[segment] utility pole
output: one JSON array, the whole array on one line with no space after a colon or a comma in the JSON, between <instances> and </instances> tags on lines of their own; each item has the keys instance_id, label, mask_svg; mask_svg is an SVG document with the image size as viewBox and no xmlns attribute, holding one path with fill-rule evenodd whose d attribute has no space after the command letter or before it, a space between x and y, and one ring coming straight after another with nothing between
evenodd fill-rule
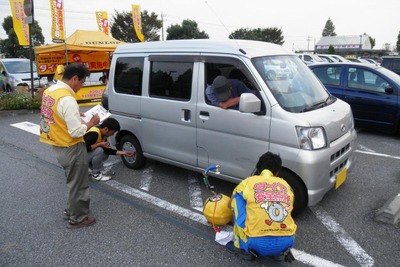
<instances>
[{"instance_id":1,"label":"utility pole","mask_svg":"<svg viewBox=\"0 0 400 267\"><path fill-rule=\"evenodd\" d=\"M33 0L24 0L24 12L27 17L24 20L25 23L28 24L29 34L29 51L31 79L31 91L32 99L34 96L34 86L33 65L34 56L33 58L32 30L32 25L34 22L34 7Z\"/></svg>"},{"instance_id":2,"label":"utility pole","mask_svg":"<svg viewBox=\"0 0 400 267\"><path fill-rule=\"evenodd\" d=\"M164 38L164 17L166 17L166 15L162 13L161 13L162 27L162 41L166 40Z\"/></svg>"},{"instance_id":3,"label":"utility pole","mask_svg":"<svg viewBox=\"0 0 400 267\"><path fill-rule=\"evenodd\" d=\"M307 46L307 50L309 53L309 43L312 38L309 36L307 38L308 45Z\"/></svg>"}]
</instances>

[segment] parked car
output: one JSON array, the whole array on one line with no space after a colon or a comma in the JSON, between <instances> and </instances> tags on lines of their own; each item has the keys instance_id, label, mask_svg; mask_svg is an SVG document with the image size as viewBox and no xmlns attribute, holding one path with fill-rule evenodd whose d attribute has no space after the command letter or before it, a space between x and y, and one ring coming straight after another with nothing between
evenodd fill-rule
<instances>
[{"instance_id":1,"label":"parked car","mask_svg":"<svg viewBox=\"0 0 400 267\"><path fill-rule=\"evenodd\" d=\"M364 60L371 64L380 65L380 63L375 60L371 58L363 58L363 60Z\"/></svg>"},{"instance_id":2,"label":"parked car","mask_svg":"<svg viewBox=\"0 0 400 267\"><path fill-rule=\"evenodd\" d=\"M361 63L369 63L369 62L363 59L355 58L350 58L348 59L352 62Z\"/></svg>"},{"instance_id":3,"label":"parked car","mask_svg":"<svg viewBox=\"0 0 400 267\"><path fill-rule=\"evenodd\" d=\"M400 56L384 56L386 57L382 57L382 59L381 66L386 68L400 75Z\"/></svg>"},{"instance_id":4,"label":"parked car","mask_svg":"<svg viewBox=\"0 0 400 267\"><path fill-rule=\"evenodd\" d=\"M7 92L14 91L18 85L26 85L31 88L31 76L30 61L29 59L15 58L7 58L5 59L0 59L0 72L5 78L5 88ZM39 78L35 64L33 64L34 87L39 87Z\"/></svg>"},{"instance_id":5,"label":"parked car","mask_svg":"<svg viewBox=\"0 0 400 267\"><path fill-rule=\"evenodd\" d=\"M291 70L283 59L278 59L274 60L268 61L268 65L266 62L264 65L264 72L266 76L269 80L284 79L292 78L293 74Z\"/></svg>"},{"instance_id":6,"label":"parked car","mask_svg":"<svg viewBox=\"0 0 400 267\"><path fill-rule=\"evenodd\" d=\"M339 55L331 55L331 57L332 57L338 61L339 62L349 62L351 61Z\"/></svg>"},{"instance_id":7,"label":"parked car","mask_svg":"<svg viewBox=\"0 0 400 267\"><path fill-rule=\"evenodd\" d=\"M318 56L319 55L313 54L297 54L300 59L307 65L315 63L324 63L325 61Z\"/></svg>"},{"instance_id":8,"label":"parked car","mask_svg":"<svg viewBox=\"0 0 400 267\"><path fill-rule=\"evenodd\" d=\"M318 56L327 62L331 63L334 62L338 62L338 60L331 55L329 54L317 54Z\"/></svg>"},{"instance_id":9,"label":"parked car","mask_svg":"<svg viewBox=\"0 0 400 267\"><path fill-rule=\"evenodd\" d=\"M400 76L393 72L383 67L370 64L354 63L329 63L323 64L308 65L310 68L325 86L331 94L345 101L350 104L356 124L367 126L379 127L390 132L399 132L400 110L399 96L400 90Z\"/></svg>"}]
</instances>

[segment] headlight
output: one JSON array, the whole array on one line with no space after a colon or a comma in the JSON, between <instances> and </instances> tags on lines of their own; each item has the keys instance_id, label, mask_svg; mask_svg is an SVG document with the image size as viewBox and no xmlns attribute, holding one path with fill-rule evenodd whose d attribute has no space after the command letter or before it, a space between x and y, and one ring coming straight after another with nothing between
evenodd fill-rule
<instances>
[{"instance_id":1,"label":"headlight","mask_svg":"<svg viewBox=\"0 0 400 267\"><path fill-rule=\"evenodd\" d=\"M298 134L299 144L301 149L310 150L315 150L325 148L327 145L327 141L325 132L323 128L321 127L306 127L296 126L297 136Z\"/></svg>"}]
</instances>

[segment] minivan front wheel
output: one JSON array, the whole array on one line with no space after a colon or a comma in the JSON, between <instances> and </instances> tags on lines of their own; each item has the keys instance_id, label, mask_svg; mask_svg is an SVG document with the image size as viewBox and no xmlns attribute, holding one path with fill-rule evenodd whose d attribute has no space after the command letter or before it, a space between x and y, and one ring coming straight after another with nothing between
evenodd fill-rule
<instances>
[{"instance_id":1,"label":"minivan front wheel","mask_svg":"<svg viewBox=\"0 0 400 267\"><path fill-rule=\"evenodd\" d=\"M292 212L292 216L295 217L299 215L301 213L307 208L308 202L308 196L306 188L300 177L299 177L290 171L286 169L282 169L278 176L282 178L289 184L292 189L295 196L294 207Z\"/></svg>"},{"instance_id":2,"label":"minivan front wheel","mask_svg":"<svg viewBox=\"0 0 400 267\"><path fill-rule=\"evenodd\" d=\"M134 156L130 157L126 156L121 156L121 158L126 167L133 169L139 169L143 167L145 163L146 159L143 155L143 152L139 142L134 136L130 135L126 135L121 139L120 146L121 150L126 151L130 151L134 152Z\"/></svg>"}]
</instances>

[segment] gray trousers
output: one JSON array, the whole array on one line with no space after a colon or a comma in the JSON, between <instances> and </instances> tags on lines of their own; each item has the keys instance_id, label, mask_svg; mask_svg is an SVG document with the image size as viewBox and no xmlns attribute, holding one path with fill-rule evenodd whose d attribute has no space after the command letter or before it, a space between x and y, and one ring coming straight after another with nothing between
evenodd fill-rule
<instances>
[{"instance_id":1,"label":"gray trousers","mask_svg":"<svg viewBox=\"0 0 400 267\"><path fill-rule=\"evenodd\" d=\"M66 182L68 189L68 201L67 208L70 214L70 220L77 222L81 222L88 216L89 212L90 197L89 190L88 164L86 147L84 141L75 145L68 147L59 147L53 146L53 150L59 163L64 169L66 178Z\"/></svg>"},{"instance_id":2,"label":"gray trousers","mask_svg":"<svg viewBox=\"0 0 400 267\"><path fill-rule=\"evenodd\" d=\"M99 172L104 170L104 161L106 161L107 160L109 156L106 154L104 152L103 148L99 147L89 152L88 153L89 166L92 170L93 173L99 173Z\"/></svg>"}]
</instances>

